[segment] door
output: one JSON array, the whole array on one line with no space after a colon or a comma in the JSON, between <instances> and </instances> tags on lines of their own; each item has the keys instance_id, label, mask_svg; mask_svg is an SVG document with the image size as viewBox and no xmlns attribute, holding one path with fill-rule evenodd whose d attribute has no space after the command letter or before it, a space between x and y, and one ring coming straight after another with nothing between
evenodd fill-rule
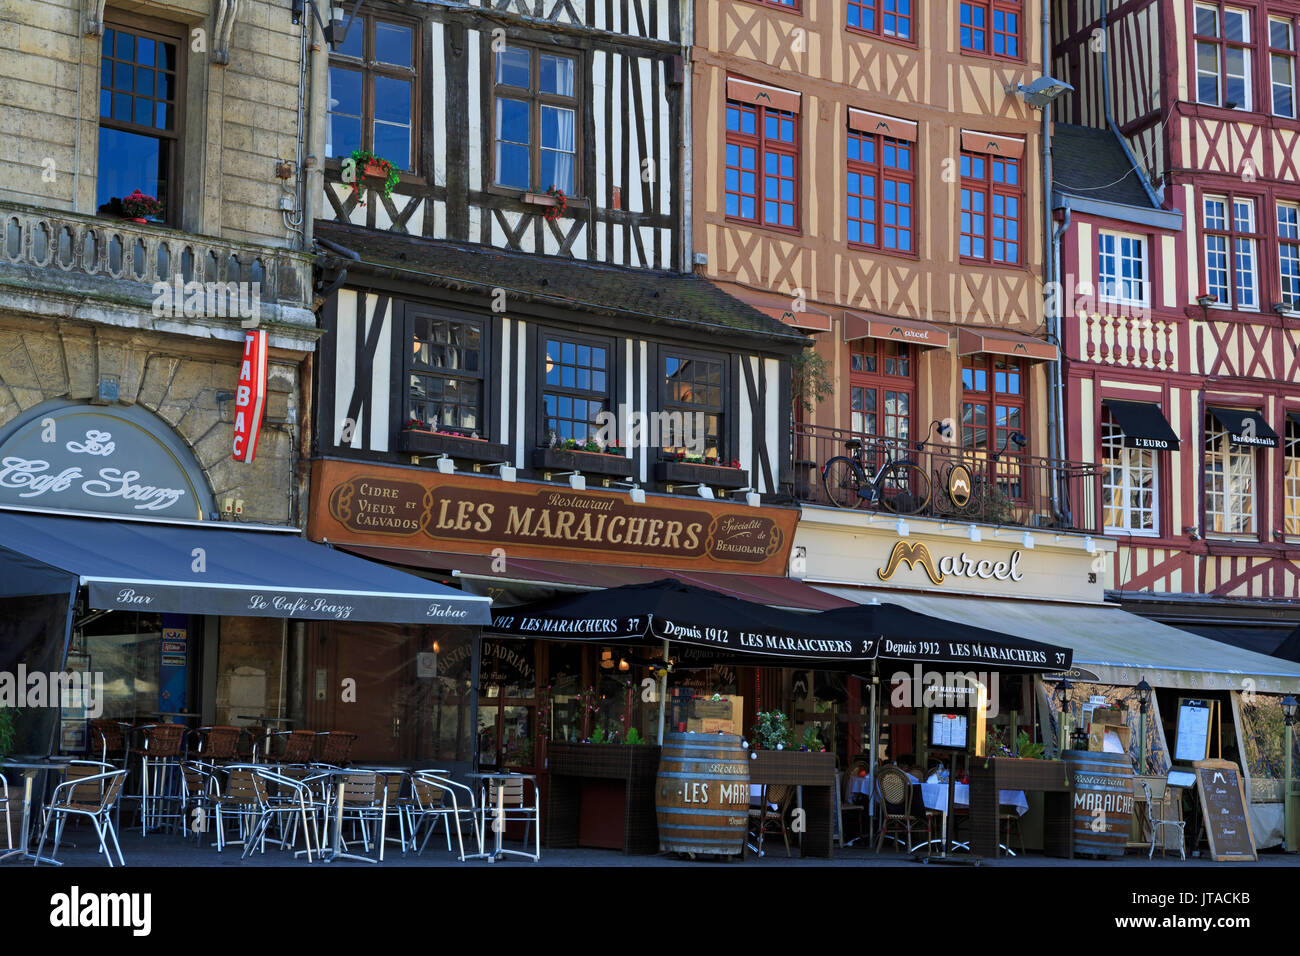
<instances>
[{"instance_id":1,"label":"door","mask_svg":"<svg viewBox=\"0 0 1300 956\"><path fill-rule=\"evenodd\" d=\"M400 629L380 626L318 624L309 628L307 679L308 684L307 729L347 731L358 735L351 751L351 762L399 762L405 758L404 737L409 684L407 672L415 666L411 637Z\"/></svg>"}]
</instances>

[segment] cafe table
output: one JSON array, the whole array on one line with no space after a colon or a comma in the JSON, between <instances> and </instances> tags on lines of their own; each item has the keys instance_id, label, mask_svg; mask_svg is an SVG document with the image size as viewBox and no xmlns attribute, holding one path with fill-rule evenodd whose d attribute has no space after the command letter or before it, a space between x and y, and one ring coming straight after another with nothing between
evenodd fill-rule
<instances>
[{"instance_id":1,"label":"cafe table","mask_svg":"<svg viewBox=\"0 0 1300 956\"><path fill-rule=\"evenodd\" d=\"M12 857L61 865L56 859L39 856L29 850L31 839L30 831L32 802L36 778L43 773L48 771L65 772L74 758L70 757L11 756L4 759L3 769L18 769L23 771L23 802L18 847L0 856L0 862Z\"/></svg>"},{"instance_id":2,"label":"cafe table","mask_svg":"<svg viewBox=\"0 0 1300 956\"><path fill-rule=\"evenodd\" d=\"M911 774L907 774L909 781L920 789L923 807L939 811L945 819L943 832L947 832L946 825L948 790L948 781L921 782ZM1017 790L999 790L999 805L1015 807L1021 816L1029 810L1025 792ZM850 794L865 794L874 802L871 774L853 778L850 783ZM970 788L968 783L957 782L953 786L953 797L955 808L968 808L970 803ZM967 844L954 842L954 846L966 848ZM927 842L942 842L937 839Z\"/></svg>"},{"instance_id":3,"label":"cafe table","mask_svg":"<svg viewBox=\"0 0 1300 956\"><path fill-rule=\"evenodd\" d=\"M494 805L491 799L492 792L504 789L505 781L522 780L531 781L534 789L534 800L538 800L536 775L506 772L478 772L467 775L480 781L480 789L478 839L479 853L465 855L464 859L485 859L489 862L495 862L505 856L512 855L522 857L536 862L539 857L527 852L502 848L504 824L494 825L493 829L495 837L493 849L489 852L484 849L484 843L487 818ZM494 781L502 782L494 786ZM540 819L533 824L540 824Z\"/></svg>"},{"instance_id":4,"label":"cafe table","mask_svg":"<svg viewBox=\"0 0 1300 956\"><path fill-rule=\"evenodd\" d=\"M334 797L334 833L329 847L321 847L316 859L322 862L331 862L341 859L346 859L373 863L382 862L386 837L387 797L385 793L384 808L380 818L380 830L378 842L379 859L343 851L341 833L343 821L344 800L346 792L346 777L353 775L378 772L366 770L335 768L316 768L313 776L327 776L336 781ZM305 854L307 850L295 851L295 857ZM328 816L329 804L326 808Z\"/></svg>"}]
</instances>

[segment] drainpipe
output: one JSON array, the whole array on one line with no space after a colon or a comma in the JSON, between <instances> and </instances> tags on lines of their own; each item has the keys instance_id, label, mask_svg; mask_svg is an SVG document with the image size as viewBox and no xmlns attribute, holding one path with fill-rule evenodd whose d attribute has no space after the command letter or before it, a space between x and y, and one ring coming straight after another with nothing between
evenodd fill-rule
<instances>
[{"instance_id":1,"label":"drainpipe","mask_svg":"<svg viewBox=\"0 0 1300 956\"><path fill-rule=\"evenodd\" d=\"M1046 281L1053 281L1057 275L1055 238L1052 234L1051 106L1047 103L1041 110L1042 203L1044 242L1044 275ZM1048 424L1049 458L1064 459L1064 446L1060 436L1061 420L1055 395L1059 397L1061 370L1059 329L1056 317L1059 312L1059 303L1046 314L1049 337L1055 337L1058 350L1058 358L1049 369ZM1041 43L1042 75L1048 77L1051 54L1050 0L1041 0ZM1062 479L1059 471L1050 485L1051 506L1054 517L1061 513L1059 484Z\"/></svg>"},{"instance_id":2,"label":"drainpipe","mask_svg":"<svg viewBox=\"0 0 1300 956\"><path fill-rule=\"evenodd\" d=\"M1061 224L1052 230L1051 241L1055 271L1053 278L1057 284L1058 293L1055 309L1050 317L1049 336L1055 340L1061 355L1053 366L1053 393L1051 397L1051 410L1055 417L1055 431L1053 437L1061 459L1068 457L1065 441L1063 403L1063 367L1064 353L1062 307L1063 294L1061 264L1061 239L1071 224L1072 212L1068 198L1063 196L1064 218ZM1059 503L1054 501L1054 508Z\"/></svg>"},{"instance_id":3,"label":"drainpipe","mask_svg":"<svg viewBox=\"0 0 1300 956\"><path fill-rule=\"evenodd\" d=\"M693 102L691 53L693 42L694 20L693 16L694 0L681 0L682 21L681 54L683 62L682 103L682 124L681 203L680 220L682 224L682 253L681 272L693 273L692 199L693 177L692 152L693 137L692 128L692 110Z\"/></svg>"}]
</instances>

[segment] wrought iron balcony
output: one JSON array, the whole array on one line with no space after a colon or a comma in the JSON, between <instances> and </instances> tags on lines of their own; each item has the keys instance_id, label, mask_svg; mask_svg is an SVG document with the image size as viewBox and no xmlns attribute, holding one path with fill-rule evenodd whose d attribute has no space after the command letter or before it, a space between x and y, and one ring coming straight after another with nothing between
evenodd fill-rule
<instances>
[{"instance_id":1,"label":"wrought iron balcony","mask_svg":"<svg viewBox=\"0 0 1300 956\"><path fill-rule=\"evenodd\" d=\"M261 323L312 328L316 325L311 306L311 257L293 250L191 234L154 224L133 222L0 202L0 266L0 281L16 293L64 293L99 301L105 309L143 309L157 313L155 283L198 283L242 290L239 294L249 298L256 289ZM241 315L232 316L236 328Z\"/></svg>"},{"instance_id":2,"label":"wrought iron balcony","mask_svg":"<svg viewBox=\"0 0 1300 956\"><path fill-rule=\"evenodd\" d=\"M794 499L808 504L884 511L961 522L1100 533L1100 469L1097 465L1031 456L1015 451L962 448L956 444L908 441L801 424L794 429ZM845 462L826 470L827 463L838 456L858 463L860 472Z\"/></svg>"}]
</instances>

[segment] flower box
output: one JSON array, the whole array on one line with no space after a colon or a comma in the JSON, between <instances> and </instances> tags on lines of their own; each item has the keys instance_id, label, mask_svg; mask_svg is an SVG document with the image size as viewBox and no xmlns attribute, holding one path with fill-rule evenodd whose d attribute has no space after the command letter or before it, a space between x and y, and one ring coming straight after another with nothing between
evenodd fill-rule
<instances>
[{"instance_id":1,"label":"flower box","mask_svg":"<svg viewBox=\"0 0 1300 956\"><path fill-rule=\"evenodd\" d=\"M614 477L631 478L634 468L633 460L622 454L604 453L554 447L536 449L533 454L533 464L534 468L556 471L572 471Z\"/></svg>"},{"instance_id":2,"label":"flower box","mask_svg":"<svg viewBox=\"0 0 1300 956\"><path fill-rule=\"evenodd\" d=\"M833 753L795 750L778 750L756 749L750 763L750 784L783 784L813 786L834 786L835 760Z\"/></svg>"},{"instance_id":3,"label":"flower box","mask_svg":"<svg viewBox=\"0 0 1300 956\"><path fill-rule=\"evenodd\" d=\"M1039 759L1000 757L982 758L974 757L970 759L969 774L971 778L990 775L996 776L998 788L1016 790L1057 790L1068 787L1066 764L1062 761Z\"/></svg>"},{"instance_id":4,"label":"flower box","mask_svg":"<svg viewBox=\"0 0 1300 956\"><path fill-rule=\"evenodd\" d=\"M446 454L451 458L482 462L501 462L510 459L507 445L484 440L417 429L404 429L399 438L399 450L413 454L430 455Z\"/></svg>"},{"instance_id":5,"label":"flower box","mask_svg":"<svg viewBox=\"0 0 1300 956\"><path fill-rule=\"evenodd\" d=\"M620 850L625 854L652 855L659 849L655 804L655 782L661 750L658 745L582 744L553 741L548 744L546 820L545 838L548 848L589 846Z\"/></svg>"},{"instance_id":6,"label":"flower box","mask_svg":"<svg viewBox=\"0 0 1300 956\"><path fill-rule=\"evenodd\" d=\"M748 472L744 469L735 467L694 463L679 461L665 461L656 463L654 471L655 480L662 483L681 484L701 484L729 489L741 489L749 486Z\"/></svg>"},{"instance_id":7,"label":"flower box","mask_svg":"<svg viewBox=\"0 0 1300 956\"><path fill-rule=\"evenodd\" d=\"M378 160L365 160L361 167L361 173L362 177L368 180L379 180L381 183L387 180L388 172Z\"/></svg>"},{"instance_id":8,"label":"flower box","mask_svg":"<svg viewBox=\"0 0 1300 956\"><path fill-rule=\"evenodd\" d=\"M558 197L547 193L541 193L525 192L521 198L521 201L526 204L533 205L547 206L549 207L558 205L560 201Z\"/></svg>"}]
</instances>

